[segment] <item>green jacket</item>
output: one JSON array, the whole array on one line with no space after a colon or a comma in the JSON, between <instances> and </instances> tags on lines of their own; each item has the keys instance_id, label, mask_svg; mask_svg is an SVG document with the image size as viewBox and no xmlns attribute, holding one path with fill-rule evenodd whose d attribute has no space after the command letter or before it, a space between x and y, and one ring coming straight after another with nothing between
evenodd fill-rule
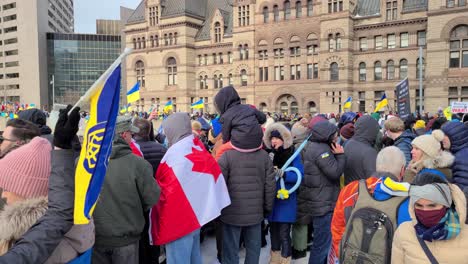
<instances>
[{"instance_id":1,"label":"green jacket","mask_svg":"<svg viewBox=\"0 0 468 264\"><path fill-rule=\"evenodd\" d=\"M128 144L120 139L114 142L102 191L94 213L94 219L96 230L96 240L95 245L98 247L122 247L133 243L139 240L145 224L145 219L144 215L157 203L160 195L160 189L154 177L151 165L143 159L133 154Z\"/></svg>"}]
</instances>

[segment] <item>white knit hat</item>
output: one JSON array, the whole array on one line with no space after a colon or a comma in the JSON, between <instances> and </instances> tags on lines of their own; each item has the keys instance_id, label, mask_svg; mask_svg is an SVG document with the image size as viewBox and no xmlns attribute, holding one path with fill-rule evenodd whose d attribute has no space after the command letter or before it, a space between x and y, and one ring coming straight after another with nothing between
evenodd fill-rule
<instances>
[{"instance_id":1,"label":"white knit hat","mask_svg":"<svg viewBox=\"0 0 468 264\"><path fill-rule=\"evenodd\" d=\"M441 150L441 143L445 136L445 135L442 130L434 130L431 135L423 135L416 138L412 141L412 145L422 150L425 154L431 158L436 158L439 154Z\"/></svg>"}]
</instances>

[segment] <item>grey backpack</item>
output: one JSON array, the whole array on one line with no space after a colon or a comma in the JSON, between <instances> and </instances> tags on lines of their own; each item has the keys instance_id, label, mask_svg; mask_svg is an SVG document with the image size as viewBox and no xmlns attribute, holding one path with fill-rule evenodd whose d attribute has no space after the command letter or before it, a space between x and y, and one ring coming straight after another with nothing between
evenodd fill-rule
<instances>
[{"instance_id":1,"label":"grey backpack","mask_svg":"<svg viewBox=\"0 0 468 264\"><path fill-rule=\"evenodd\" d=\"M397 227L397 216L399 207L408 197L393 197L384 201L377 201L372 197L367 188L365 180L359 181L359 196L346 225L346 230L342 238L340 246L340 264L391 264L391 250L394 233Z\"/></svg>"}]
</instances>

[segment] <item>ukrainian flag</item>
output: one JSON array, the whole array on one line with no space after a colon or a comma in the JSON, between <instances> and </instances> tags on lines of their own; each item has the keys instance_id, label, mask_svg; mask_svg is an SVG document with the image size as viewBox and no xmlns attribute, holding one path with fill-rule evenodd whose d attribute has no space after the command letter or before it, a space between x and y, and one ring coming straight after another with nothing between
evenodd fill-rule
<instances>
[{"instance_id":1,"label":"ukrainian flag","mask_svg":"<svg viewBox=\"0 0 468 264\"><path fill-rule=\"evenodd\" d=\"M163 110L165 113L170 112L168 111L173 110L173 107L172 100L171 100L167 102L164 107Z\"/></svg>"},{"instance_id":2,"label":"ukrainian flag","mask_svg":"<svg viewBox=\"0 0 468 264\"><path fill-rule=\"evenodd\" d=\"M137 82L131 90L127 92L127 101L128 103L132 103L137 101L140 100L140 82Z\"/></svg>"},{"instance_id":3,"label":"ukrainian flag","mask_svg":"<svg viewBox=\"0 0 468 264\"><path fill-rule=\"evenodd\" d=\"M374 111L374 112L378 112L379 111L383 108L388 105L388 101L385 92L382 97L380 102L377 105Z\"/></svg>"},{"instance_id":4,"label":"ukrainian flag","mask_svg":"<svg viewBox=\"0 0 468 264\"><path fill-rule=\"evenodd\" d=\"M120 64L123 54L99 79L86 94L90 100L90 117L85 131L81 154L77 165L75 177L75 197L74 220L74 224L87 224L92 215L104 181L109 158L111 152L116 120L119 110L119 106L121 75L121 69Z\"/></svg>"},{"instance_id":5,"label":"ukrainian flag","mask_svg":"<svg viewBox=\"0 0 468 264\"><path fill-rule=\"evenodd\" d=\"M345 109L350 109L352 106L352 96L347 97L349 98L344 102L343 108L343 112Z\"/></svg>"},{"instance_id":6,"label":"ukrainian flag","mask_svg":"<svg viewBox=\"0 0 468 264\"><path fill-rule=\"evenodd\" d=\"M120 114L124 114L129 112L132 111L132 108L130 103L129 103L120 110Z\"/></svg>"},{"instance_id":7,"label":"ukrainian flag","mask_svg":"<svg viewBox=\"0 0 468 264\"><path fill-rule=\"evenodd\" d=\"M203 99L200 99L200 100L192 104L191 107L193 109L203 109L204 107L204 103Z\"/></svg>"}]
</instances>

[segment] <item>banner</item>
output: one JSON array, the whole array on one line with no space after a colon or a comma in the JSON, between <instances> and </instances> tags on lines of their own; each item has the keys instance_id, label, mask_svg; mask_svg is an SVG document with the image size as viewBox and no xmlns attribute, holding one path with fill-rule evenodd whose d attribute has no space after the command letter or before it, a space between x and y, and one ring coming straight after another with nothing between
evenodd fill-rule
<instances>
[{"instance_id":1,"label":"banner","mask_svg":"<svg viewBox=\"0 0 468 264\"><path fill-rule=\"evenodd\" d=\"M460 113L468 113L468 102L452 102L451 108L451 112L455 114Z\"/></svg>"},{"instance_id":2,"label":"banner","mask_svg":"<svg viewBox=\"0 0 468 264\"><path fill-rule=\"evenodd\" d=\"M405 119L410 115L411 115L410 94L409 89L409 83L408 78L406 78L399 83L398 83L396 87L397 103L397 110L400 118L404 120Z\"/></svg>"}]
</instances>

